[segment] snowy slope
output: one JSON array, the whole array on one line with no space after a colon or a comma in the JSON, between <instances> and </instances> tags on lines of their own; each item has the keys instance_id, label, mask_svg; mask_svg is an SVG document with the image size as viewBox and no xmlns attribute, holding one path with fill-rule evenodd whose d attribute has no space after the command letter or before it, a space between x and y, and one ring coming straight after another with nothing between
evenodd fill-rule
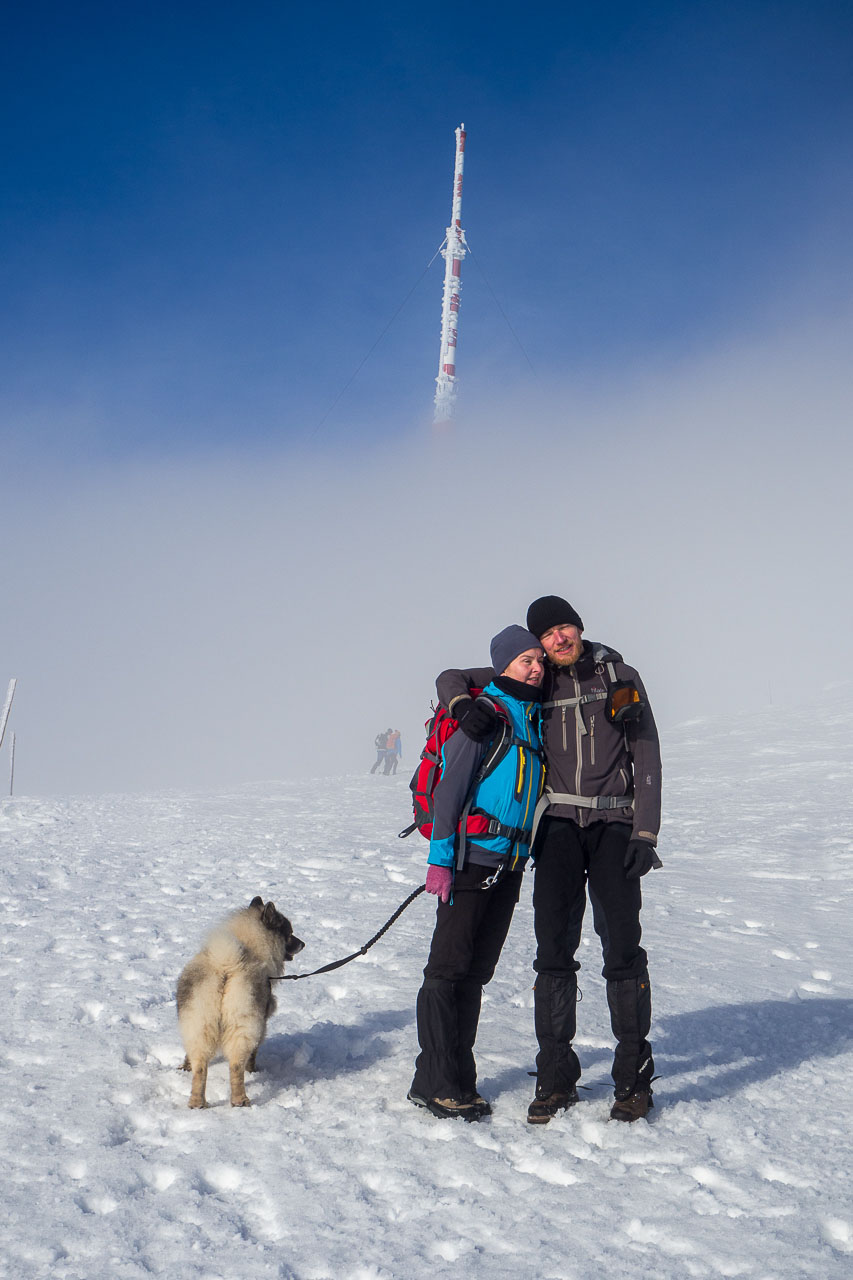
<instances>
[{"instance_id":1,"label":"snowy slope","mask_svg":"<svg viewBox=\"0 0 853 1280\"><path fill-rule=\"evenodd\" d=\"M589 1088L578 1107L543 1128L525 1124L533 1061L531 908L527 886L497 975L486 995L478 1044L481 1090L494 1101L494 1117L477 1125L435 1120L404 1100L416 1050L413 1007L430 934L433 903L422 895L367 956L330 975L285 984L250 1090L252 1110L229 1108L225 1064L211 1067L208 1111L190 1111L174 1008L175 978L213 921L259 892L284 910L307 945L291 969L304 972L361 946L423 878L425 842L395 838L409 817L406 775L262 784L233 793L0 801L0 907L2 911L4 1211L0 1225L1 1274L15 1277L369 1280L446 1276L579 1279L743 1276L753 1280L833 1280L853 1274L853 1198L849 1154L853 1068L853 792L852 693L847 685L792 713L776 707L739 722L696 721L665 736L664 870L645 879L645 939L652 962L657 1107L650 1124L607 1123L610 1040L596 938L585 939L578 1047Z\"/></svg>"}]
</instances>

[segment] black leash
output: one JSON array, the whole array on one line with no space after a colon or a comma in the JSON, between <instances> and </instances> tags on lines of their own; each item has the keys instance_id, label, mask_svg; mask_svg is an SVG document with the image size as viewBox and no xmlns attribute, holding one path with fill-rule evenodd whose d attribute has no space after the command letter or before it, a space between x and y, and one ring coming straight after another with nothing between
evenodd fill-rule
<instances>
[{"instance_id":1,"label":"black leash","mask_svg":"<svg viewBox=\"0 0 853 1280\"><path fill-rule=\"evenodd\" d=\"M296 980L332 971L365 954L384 934L394 923L402 913L425 889L425 883L411 893L388 920L372 938L357 951L344 958L328 964L309 973L303 974L285 974L278 977L272 977L269 981L288 980Z\"/></svg>"}]
</instances>

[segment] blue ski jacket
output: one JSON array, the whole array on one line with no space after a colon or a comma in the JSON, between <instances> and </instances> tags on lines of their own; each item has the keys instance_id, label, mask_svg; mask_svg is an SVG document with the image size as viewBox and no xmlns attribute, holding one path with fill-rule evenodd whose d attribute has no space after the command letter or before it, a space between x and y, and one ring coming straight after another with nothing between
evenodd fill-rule
<instances>
[{"instance_id":1,"label":"blue ski jacket","mask_svg":"<svg viewBox=\"0 0 853 1280\"><path fill-rule=\"evenodd\" d=\"M530 832L544 777L540 738L541 706L539 701L523 701L491 681L482 692L485 696L502 705L511 720L512 740L509 749L493 770L480 781L476 781L478 771L492 743L475 743L459 730L446 741L443 751L442 773L434 793L434 815L428 860L431 864L453 867L457 859L459 822L470 795L470 813L485 813L507 829L512 829L516 838L502 834L469 834L466 838L466 860L495 868L508 860L514 865L521 864L530 854L530 844L519 837L522 832Z\"/></svg>"}]
</instances>

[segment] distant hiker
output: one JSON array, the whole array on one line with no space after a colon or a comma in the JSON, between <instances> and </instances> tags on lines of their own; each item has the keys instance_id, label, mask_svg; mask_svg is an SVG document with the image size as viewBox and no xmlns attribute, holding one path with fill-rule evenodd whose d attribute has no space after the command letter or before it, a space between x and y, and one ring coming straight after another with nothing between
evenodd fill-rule
<instances>
[{"instance_id":1,"label":"distant hiker","mask_svg":"<svg viewBox=\"0 0 853 1280\"><path fill-rule=\"evenodd\" d=\"M388 729L377 734L374 741L374 744L377 751L377 758L369 772L373 775L380 764L384 763L387 744L387 739L392 730Z\"/></svg>"},{"instance_id":2,"label":"distant hiker","mask_svg":"<svg viewBox=\"0 0 853 1280\"><path fill-rule=\"evenodd\" d=\"M588 887L595 929L601 941L612 1030L617 1042L612 1072L615 1096L610 1118L631 1122L645 1116L653 1105L651 1085L654 1067L649 1040L651 1005L647 955L640 943L641 876L661 864L655 849L660 824L661 768L658 735L649 702L638 673L608 647L582 639L583 623L571 604L558 596L535 599L528 610L527 625L547 653L543 708L543 740L546 768L545 792L537 809L538 827L533 848L535 871L533 898L536 939L535 1029L539 1045L536 1094L528 1109L529 1123L547 1123L555 1113L576 1103L581 1066L572 1045L576 1030L578 950ZM493 677L490 669L444 671L436 681L439 698L458 720L461 731L475 742L491 736L496 721L492 709L469 693Z\"/></svg>"},{"instance_id":3,"label":"distant hiker","mask_svg":"<svg viewBox=\"0 0 853 1280\"><path fill-rule=\"evenodd\" d=\"M398 763L401 755L400 748L400 730L392 730L388 735L386 743L384 770L384 774L392 774L396 773Z\"/></svg>"},{"instance_id":4,"label":"distant hiker","mask_svg":"<svg viewBox=\"0 0 853 1280\"><path fill-rule=\"evenodd\" d=\"M493 734L476 742L458 731L444 744L444 768L435 790L426 889L438 897L436 922L422 987L417 998L417 1026L420 1049L408 1098L440 1118L457 1117L475 1121L492 1112L489 1103L478 1094L474 1050L483 986L491 980L511 922L529 852L533 817L544 774L539 735L544 655L535 636L520 626L510 626L493 638L490 651L496 675L486 683L481 704L502 708L500 722L493 711Z\"/></svg>"}]
</instances>

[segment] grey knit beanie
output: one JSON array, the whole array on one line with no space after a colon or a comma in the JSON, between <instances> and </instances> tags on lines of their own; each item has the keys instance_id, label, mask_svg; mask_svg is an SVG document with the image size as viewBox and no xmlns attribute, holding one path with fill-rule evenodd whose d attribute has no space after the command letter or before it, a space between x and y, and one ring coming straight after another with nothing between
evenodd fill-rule
<instances>
[{"instance_id":1,"label":"grey knit beanie","mask_svg":"<svg viewBox=\"0 0 853 1280\"><path fill-rule=\"evenodd\" d=\"M513 660L522 653L533 648L541 648L538 638L531 632L520 626L514 624L505 628L492 639L490 649L492 665L497 675L503 673Z\"/></svg>"}]
</instances>

